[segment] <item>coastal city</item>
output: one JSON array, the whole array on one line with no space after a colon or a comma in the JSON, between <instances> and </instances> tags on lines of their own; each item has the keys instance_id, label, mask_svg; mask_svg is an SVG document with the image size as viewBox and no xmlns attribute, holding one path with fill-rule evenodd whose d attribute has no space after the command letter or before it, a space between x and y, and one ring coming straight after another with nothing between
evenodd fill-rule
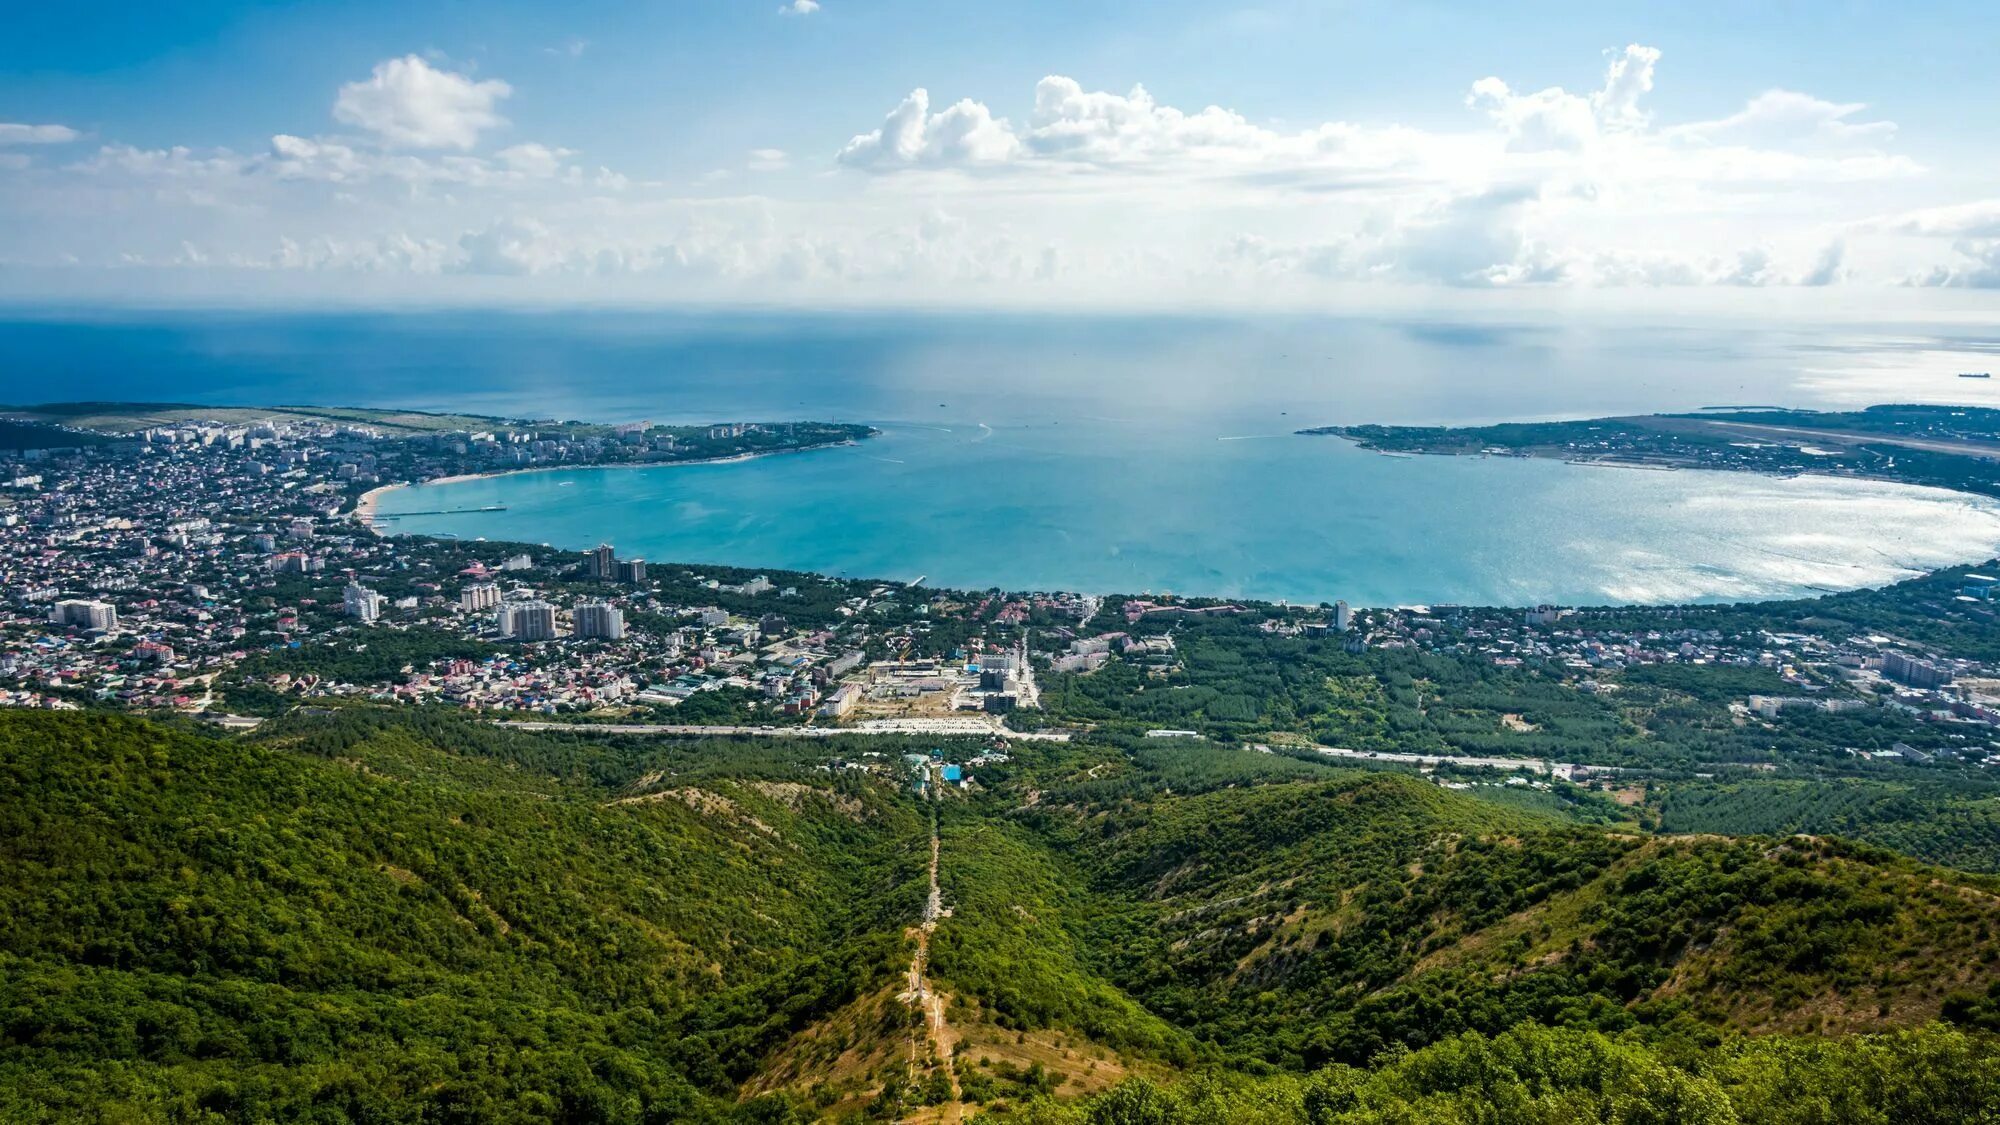
<instances>
[{"instance_id":1,"label":"coastal city","mask_svg":"<svg viewBox=\"0 0 2000 1125\"><path fill-rule=\"evenodd\" d=\"M955 629L951 645L931 644L933 613L988 619L1003 633L1027 617L1027 602L988 600L969 606L889 585L800 578L808 590L757 575L727 581L679 569L664 574L605 545L581 554L384 537L393 523L370 513L367 500L391 473L424 479L520 465L628 463L637 451L672 453L709 448L709 458L818 445L828 434L744 423L701 428L696 441L616 426L613 438L544 439L527 432L400 435L362 424L298 419L247 424L206 421L142 430L130 438L19 450L7 471L0 525L11 604L0 668L10 706L70 707L90 703L169 709L240 724L229 706L351 699L508 712L757 716L776 722L876 721L949 731L996 731L1000 714L1038 706L1034 674L1022 643ZM1088 617L1092 598L1034 598L1036 612Z\"/></svg>"},{"instance_id":2,"label":"coastal city","mask_svg":"<svg viewBox=\"0 0 2000 1125\"><path fill-rule=\"evenodd\" d=\"M1993 766L2000 683L1986 665L1889 635L1704 627L1697 611L1663 608L1503 610L1444 605L1367 609L1053 593L962 594L906 584L688 567L621 556L610 543L586 551L400 536L369 502L395 483L517 468L627 462L636 457L727 457L866 438L865 430L755 424L538 430L527 426L414 432L377 421L291 414L257 417L192 417L115 435L28 422L0 480L0 569L11 592L0 634L0 703L23 708L117 707L178 713L242 728L294 708L343 702L468 710L503 717L665 727L923 733L1008 737L1090 728L1108 721L1080 705L1115 664L1128 698L1201 686L1185 647L1214 651L1203 630L1248 627L1258 636L1384 661L1406 652L1552 679L1573 696L1617 701L1622 672L1661 666L1758 670L1766 679L1726 701L1736 723L1776 723L1806 713L1894 714L1920 730L1949 731L1968 761ZM2000 581L1970 572L1925 613L1979 626L1993 623ZM1147 726L1149 734L1235 737L1246 729L1212 704L1195 724ZM1891 745L1850 748L1859 757L1929 762L1938 751L1898 737ZM1536 724L1510 712L1501 723L1525 742Z\"/></svg>"},{"instance_id":3,"label":"coastal city","mask_svg":"<svg viewBox=\"0 0 2000 1125\"><path fill-rule=\"evenodd\" d=\"M0 1125L2000 1125L2000 66L2000 3L902 3L849 0L541 5L217 0L199 5L16 4L0 30Z\"/></svg>"}]
</instances>

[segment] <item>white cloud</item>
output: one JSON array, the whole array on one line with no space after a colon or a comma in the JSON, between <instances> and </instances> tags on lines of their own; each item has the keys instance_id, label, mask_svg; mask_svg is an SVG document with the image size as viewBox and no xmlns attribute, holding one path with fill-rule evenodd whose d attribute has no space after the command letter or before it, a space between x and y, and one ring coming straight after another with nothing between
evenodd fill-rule
<instances>
[{"instance_id":1,"label":"white cloud","mask_svg":"<svg viewBox=\"0 0 2000 1125\"><path fill-rule=\"evenodd\" d=\"M1863 103L1835 103L1790 90L1774 89L1754 97L1744 109L1726 118L1680 126L1668 131L1668 136L1707 143L1768 147L1804 144L1825 149L1876 146L1893 140L1897 127L1892 121L1856 122L1849 119L1867 109Z\"/></svg>"},{"instance_id":2,"label":"white cloud","mask_svg":"<svg viewBox=\"0 0 2000 1125\"><path fill-rule=\"evenodd\" d=\"M338 143L280 134L272 137L272 171L281 177L341 181L368 175L368 164L352 147Z\"/></svg>"},{"instance_id":3,"label":"white cloud","mask_svg":"<svg viewBox=\"0 0 2000 1125\"><path fill-rule=\"evenodd\" d=\"M2000 199L1984 199L1961 204L1920 209L1884 217L1878 217L1854 225L1861 232L1886 232L1931 242L1949 238L1955 259L1909 274L1904 284L1921 287L1988 289L2000 288Z\"/></svg>"},{"instance_id":4,"label":"white cloud","mask_svg":"<svg viewBox=\"0 0 2000 1125\"><path fill-rule=\"evenodd\" d=\"M526 176L541 177L553 176L561 170L563 160L573 154L570 150L550 147L537 143L523 143L499 150L493 155L505 167Z\"/></svg>"},{"instance_id":5,"label":"white cloud","mask_svg":"<svg viewBox=\"0 0 2000 1125\"><path fill-rule=\"evenodd\" d=\"M1759 287L1782 283L1780 276L1774 270L1768 249L1760 246L1752 246L1739 251L1733 262L1721 266L1713 275L1714 283L1744 287Z\"/></svg>"},{"instance_id":6,"label":"white cloud","mask_svg":"<svg viewBox=\"0 0 2000 1125\"><path fill-rule=\"evenodd\" d=\"M1272 173L1287 167L1382 169L1407 164L1415 151L1457 146L1454 140L1396 127L1368 129L1337 121L1290 134L1255 125L1238 113L1213 105L1192 113L1160 103L1141 85L1124 94L1086 90L1073 78L1051 74L1036 83L1031 113L1024 128L996 116L985 104L967 98L933 115L927 90L915 90L889 113L882 127L852 139L837 156L843 165L883 172L926 167L1072 166L1134 169L1175 167L1194 171L1205 165L1240 172L1261 168Z\"/></svg>"},{"instance_id":7,"label":"white cloud","mask_svg":"<svg viewBox=\"0 0 2000 1125\"><path fill-rule=\"evenodd\" d=\"M1516 186L1487 190L1444 200L1396 222L1387 238L1370 252L1372 272L1462 287L1544 283L1562 280L1566 268L1539 246L1532 245L1523 230L1522 219L1539 194L1532 189Z\"/></svg>"},{"instance_id":8,"label":"white cloud","mask_svg":"<svg viewBox=\"0 0 2000 1125\"><path fill-rule=\"evenodd\" d=\"M1985 289L2000 289L2000 239L1963 239L1953 244L1953 249L1962 260L1934 267L1928 272L1910 277L1909 284L1922 287Z\"/></svg>"},{"instance_id":9,"label":"white cloud","mask_svg":"<svg viewBox=\"0 0 2000 1125\"><path fill-rule=\"evenodd\" d=\"M1558 86L1531 93L1515 93L1503 79L1488 76L1474 83L1466 98L1467 105L1485 110L1509 138L1509 148L1516 152L1579 151L1591 146L1604 131L1642 131L1650 120L1638 103L1653 88L1655 68L1662 54L1658 49L1633 43L1611 57L1602 86L1589 96L1573 94Z\"/></svg>"},{"instance_id":10,"label":"white cloud","mask_svg":"<svg viewBox=\"0 0 2000 1125\"><path fill-rule=\"evenodd\" d=\"M0 122L0 146L23 145L60 144L76 140L81 135L74 129L60 124L44 124L36 125Z\"/></svg>"},{"instance_id":11,"label":"white cloud","mask_svg":"<svg viewBox=\"0 0 2000 1125\"><path fill-rule=\"evenodd\" d=\"M302 243L290 237L280 237L278 250L267 260L269 268L285 270L362 272L369 273L430 275L442 272L453 257L453 250L441 242L416 239L405 233L397 232L376 238L356 240L317 236Z\"/></svg>"},{"instance_id":12,"label":"white cloud","mask_svg":"<svg viewBox=\"0 0 2000 1125\"><path fill-rule=\"evenodd\" d=\"M560 268L568 255L561 239L540 222L525 217L497 221L482 229L462 235L457 243L463 255L451 266L458 272L512 276L530 275Z\"/></svg>"},{"instance_id":13,"label":"white cloud","mask_svg":"<svg viewBox=\"0 0 2000 1125\"><path fill-rule=\"evenodd\" d=\"M1988 199L1963 204L1923 209L1873 221L1867 225L1912 235L1953 237L2000 238L2000 199Z\"/></svg>"},{"instance_id":14,"label":"white cloud","mask_svg":"<svg viewBox=\"0 0 2000 1125\"><path fill-rule=\"evenodd\" d=\"M1798 279L1798 284L1807 287L1823 287L1841 283L1849 275L1845 266L1846 242L1837 239L1826 246L1813 266Z\"/></svg>"},{"instance_id":15,"label":"white cloud","mask_svg":"<svg viewBox=\"0 0 2000 1125\"><path fill-rule=\"evenodd\" d=\"M1509 149L1521 152L1578 151L1590 144L1597 135L1597 119L1587 99L1555 87L1528 94L1516 94L1502 79L1489 76L1474 83L1466 98L1467 105L1484 110L1509 137Z\"/></svg>"},{"instance_id":16,"label":"white cloud","mask_svg":"<svg viewBox=\"0 0 2000 1125\"><path fill-rule=\"evenodd\" d=\"M1529 93L1516 92L1505 80L1492 75L1472 83L1465 100L1467 105L1484 111L1508 138L1508 149L1518 152L1578 152L1593 144L1603 131L1642 130L1649 119L1639 106L1640 98L1653 88L1655 67L1661 55L1657 49L1635 44L1611 57L1602 87L1590 95L1575 94L1556 86Z\"/></svg>"},{"instance_id":17,"label":"white cloud","mask_svg":"<svg viewBox=\"0 0 2000 1125\"><path fill-rule=\"evenodd\" d=\"M1006 121L995 119L984 105L966 98L938 113L932 115L928 91L920 87L909 94L886 118L881 128L853 137L837 156L841 163L856 167L969 164L974 165L1001 163L1014 157L1021 146Z\"/></svg>"},{"instance_id":18,"label":"white cloud","mask_svg":"<svg viewBox=\"0 0 2000 1125\"><path fill-rule=\"evenodd\" d=\"M163 149L141 149L127 145L114 144L102 147L97 153L73 166L75 170L87 173L117 173L143 179L180 179L240 176L247 166L245 159L227 150L214 150L204 155L186 146L174 146Z\"/></svg>"},{"instance_id":19,"label":"white cloud","mask_svg":"<svg viewBox=\"0 0 2000 1125\"><path fill-rule=\"evenodd\" d=\"M1591 106L1597 118L1608 129L1634 129L1646 127L1649 117L1638 107L1639 99L1653 89L1655 67L1661 57L1659 49L1631 43L1610 60L1603 86L1591 98Z\"/></svg>"},{"instance_id":20,"label":"white cloud","mask_svg":"<svg viewBox=\"0 0 2000 1125\"><path fill-rule=\"evenodd\" d=\"M482 132L507 124L495 107L512 93L510 85L497 79L476 81L462 74L436 69L419 56L410 55L377 63L369 79L345 84L339 90L332 114L337 120L367 130L389 147L470 149Z\"/></svg>"},{"instance_id":21,"label":"white cloud","mask_svg":"<svg viewBox=\"0 0 2000 1125\"><path fill-rule=\"evenodd\" d=\"M790 2L781 6L778 10L781 14L802 16L811 15L820 11L821 5L815 0L790 0Z\"/></svg>"},{"instance_id":22,"label":"white cloud","mask_svg":"<svg viewBox=\"0 0 2000 1125\"><path fill-rule=\"evenodd\" d=\"M1661 52L1636 43L1608 54L1603 80L1595 91L1574 94L1559 87L1519 94L1497 76L1475 82L1466 101L1484 112L1492 128L1455 133L1334 121L1289 130L1265 126L1218 105L1191 112L1161 103L1142 86L1123 94L1088 90L1072 78L1050 75L1036 84L1032 110L1019 126L971 99L934 114L923 89L903 100L878 129L857 137L839 153L840 164L881 174L951 168L990 173L976 178L913 177L911 192L1057 198L1080 210L1113 198L1129 209L1181 214L1243 209L1247 216L1277 214L1312 236L1299 240L1245 232L1230 236L1220 260L1231 270L1473 286L1576 284L1824 285L1844 274L1844 246L1830 259L1807 263L1800 247L1777 254L1752 232L1764 209L1781 218L1810 192L1836 197L1845 183L1914 175L1914 163L1877 147L1893 137L1893 125L1854 122L1859 106L1764 96L1724 121L1657 129L1644 103L1655 84ZM1740 229L1699 248L1642 246L1673 222Z\"/></svg>"},{"instance_id":23,"label":"white cloud","mask_svg":"<svg viewBox=\"0 0 2000 1125\"><path fill-rule=\"evenodd\" d=\"M1105 92L1087 92L1072 78L1048 75L1036 84L1031 125L1024 138L1028 149L1043 156L1110 163L1184 154L1193 150L1255 150L1269 145L1276 135L1252 125L1240 115L1213 105L1191 115L1159 103L1140 85L1124 96Z\"/></svg>"},{"instance_id":24,"label":"white cloud","mask_svg":"<svg viewBox=\"0 0 2000 1125\"><path fill-rule=\"evenodd\" d=\"M1460 127L1416 128L1383 121L1258 122L1224 106L1179 109L1140 85L1118 94L1050 74L1007 117L970 97L936 108L921 88L837 151L837 165L869 174L840 181L813 175L760 176L797 167L795 156L740 137L665 183L635 182L547 141L481 149L511 89L411 57L385 61L370 79L342 87L335 108L347 135L277 134L263 151L109 144L59 165L0 150L0 210L10 217L2 260L418 275L440 288L473 284L450 275L491 275L570 294L586 281L698 296L796 294L806 300L947 295L967 300L1061 293L1063 301L1139 302L1167 292L1205 301L1311 300L1345 286L1389 284L1410 288L1822 286L1851 281L2000 287L2000 200L1921 210L1922 169L1892 150L1896 128L1853 105L1771 90L1717 121L1656 122L1648 98L1662 73L1660 52L1637 44L1609 52L1596 89L1518 92L1498 76L1474 82Z\"/></svg>"}]
</instances>

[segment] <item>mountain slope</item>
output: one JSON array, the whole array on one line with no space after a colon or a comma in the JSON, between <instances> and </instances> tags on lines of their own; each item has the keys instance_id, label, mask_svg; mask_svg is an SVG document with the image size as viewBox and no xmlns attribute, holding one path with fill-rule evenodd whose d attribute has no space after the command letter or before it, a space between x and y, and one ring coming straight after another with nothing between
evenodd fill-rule
<instances>
[{"instance_id":1,"label":"mountain slope","mask_svg":"<svg viewBox=\"0 0 2000 1125\"><path fill-rule=\"evenodd\" d=\"M139 721L92 716L10 715L0 721L0 785L23 798L0 805L0 1008L8 1012L0 1061L8 1089L52 1105L127 1104L146 1116L193 1104L233 1117L290 1116L309 1100L357 1116L418 1103L482 1117L541 1116L553 1105L608 1119L639 1119L642 1106L689 1114L754 1071L761 1054L819 1011L832 1010L893 972L896 942L871 924L880 900L907 897L895 855L915 835L908 809L864 787L783 800L727 779L617 803L601 789L440 750L395 725L349 732L342 745L292 748L194 738Z\"/></svg>"},{"instance_id":2,"label":"mountain slope","mask_svg":"<svg viewBox=\"0 0 2000 1125\"><path fill-rule=\"evenodd\" d=\"M1290 1076L1244 1087L1281 1121L1316 1097L1356 1113L1459 1112L1486 1074L1535 1074L1547 1059L1592 1059L1648 1088L1782 1103L1769 1068L1831 1066L1824 1057L1958 1059L1976 1075L2000 1058L1985 1033L1923 1029L1878 1049L1848 1035L1952 1020L1968 1029L2000 1027L2000 883L1820 838L1661 837L1578 825L1399 775L1209 746L1023 745L968 789L921 801L894 772L829 771L825 746L514 734L458 718L363 711L294 717L246 742L107 715L0 713L0 993L0 1120L604 1120L958 1119L953 1093L991 1108L1044 1096L1132 1098L1190 1072ZM943 916L923 923L934 825ZM1625 1097L1610 1077L1575 1098ZM881 743L884 764L910 747Z\"/></svg>"},{"instance_id":3,"label":"mountain slope","mask_svg":"<svg viewBox=\"0 0 2000 1125\"><path fill-rule=\"evenodd\" d=\"M1338 781L1298 782L1062 805L1046 797L1025 815L1053 851L1067 855L1098 895L1090 943L1102 971L1152 1010L1224 1051L1293 1067L1366 1062L1387 1046L1431 1043L1470 1029L1495 1034L1523 1020L1615 1030L1690 1015L1710 1025L1748 1031L1854 1031L1907 1025L1938 1017L1953 994L1980 994L2000 980L2000 884L1861 846L1810 838L1653 837L1572 827L1437 789L1413 778L1378 773Z\"/></svg>"}]
</instances>

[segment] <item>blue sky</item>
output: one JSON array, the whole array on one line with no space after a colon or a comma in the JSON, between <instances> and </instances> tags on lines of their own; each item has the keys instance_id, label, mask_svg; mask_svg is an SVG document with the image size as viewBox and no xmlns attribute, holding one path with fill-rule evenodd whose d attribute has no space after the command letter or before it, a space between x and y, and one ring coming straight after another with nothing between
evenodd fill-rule
<instances>
[{"instance_id":1,"label":"blue sky","mask_svg":"<svg viewBox=\"0 0 2000 1125\"><path fill-rule=\"evenodd\" d=\"M778 0L677 0L647 4L340 3L18 6L0 48L0 286L111 294L267 291L616 298L990 303L1336 302L1359 290L1978 289L2000 284L2000 71L1990 58L2000 22L1992 4L1072 3L961 4L828 0L781 12Z\"/></svg>"}]
</instances>

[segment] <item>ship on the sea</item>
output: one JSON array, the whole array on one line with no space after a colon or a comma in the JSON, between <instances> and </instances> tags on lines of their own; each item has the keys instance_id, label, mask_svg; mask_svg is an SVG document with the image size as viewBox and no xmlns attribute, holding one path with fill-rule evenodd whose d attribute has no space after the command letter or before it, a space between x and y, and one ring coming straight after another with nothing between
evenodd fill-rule
<instances>
[{"instance_id":1,"label":"ship on the sea","mask_svg":"<svg viewBox=\"0 0 2000 1125\"><path fill-rule=\"evenodd\" d=\"M1968 379L1991 379L1991 372L1960 372L1957 377Z\"/></svg>"}]
</instances>

